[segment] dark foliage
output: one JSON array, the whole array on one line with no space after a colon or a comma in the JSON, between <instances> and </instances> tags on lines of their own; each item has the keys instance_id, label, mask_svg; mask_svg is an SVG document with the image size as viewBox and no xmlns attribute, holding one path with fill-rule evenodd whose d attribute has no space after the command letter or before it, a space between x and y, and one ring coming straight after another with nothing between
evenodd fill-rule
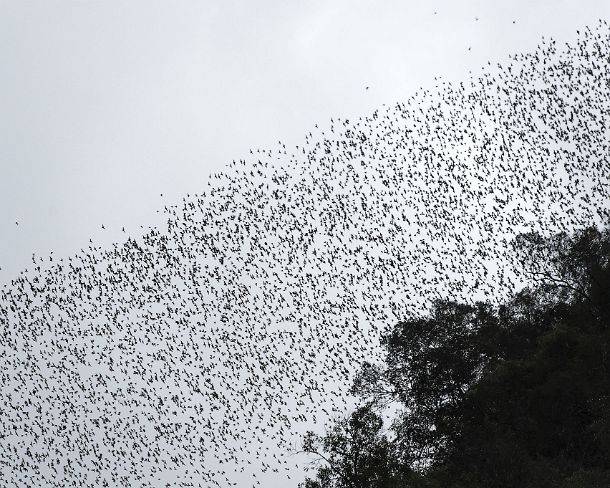
<instances>
[{"instance_id":1,"label":"dark foliage","mask_svg":"<svg viewBox=\"0 0 610 488\"><path fill-rule=\"evenodd\" d=\"M502 306L494 307L487 303L464 304L447 301L436 302L429 317L400 322L384 338L385 366L365 365L354 383L354 390L378 408L393 400L404 407L392 424L392 442L372 435L369 427L359 434L360 423L351 430L350 458L384 445L380 455L367 455L366 480L390 472L388 462L396 472L414 471L410 476L397 477L394 485L349 483L347 478L327 476L329 466L349 462L334 446L341 445L343 424L324 438L323 451L333 453L332 461L319 468L317 481L308 481L308 487L388 486L469 487L610 487L610 232L589 228L571 235L561 234L546 239L534 234L522 236L517 242L522 258L523 270L537 281L536 288L523 290Z\"/></svg>"},{"instance_id":2,"label":"dark foliage","mask_svg":"<svg viewBox=\"0 0 610 488\"><path fill-rule=\"evenodd\" d=\"M383 423L382 418L367 405L359 408L347 418L335 424L334 428L321 439L310 431L305 437L303 444L304 451L315 456L317 461L322 461L323 465L318 468L316 479L307 479L302 486L306 488L324 488L339 487L362 488L390 488L403 486L413 474L411 468L399 462L395 456L396 452L382 431Z\"/></svg>"}]
</instances>

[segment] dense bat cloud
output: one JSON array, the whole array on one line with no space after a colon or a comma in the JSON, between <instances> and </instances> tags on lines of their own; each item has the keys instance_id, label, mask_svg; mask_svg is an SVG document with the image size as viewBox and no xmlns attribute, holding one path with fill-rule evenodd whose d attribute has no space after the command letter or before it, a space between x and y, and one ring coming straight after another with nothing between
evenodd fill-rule
<instances>
[{"instance_id":1,"label":"dense bat cloud","mask_svg":"<svg viewBox=\"0 0 610 488\"><path fill-rule=\"evenodd\" d=\"M293 472L293 460L286 455L295 436L313 425L320 427L350 406L349 383L362 361L378 354L379 335L388 324L423 311L437 296L468 300L506 293L526 280L515 274L511 241L520 232L532 230L548 233L607 220L610 197L609 131L610 103L610 32L605 21L593 29L581 30L577 44L560 46L548 39L534 53L515 55L507 66L491 65L461 84L442 83L356 120L334 120L307 136L305 145L252 151L250 160L235 162L203 184L201 194L186 196L181 206L166 208L167 224L108 248L90 247L71 257L37 263L3 288L0 300L0 371L1 375L0 464L4 486L227 486L247 477L254 484Z\"/></svg>"}]
</instances>

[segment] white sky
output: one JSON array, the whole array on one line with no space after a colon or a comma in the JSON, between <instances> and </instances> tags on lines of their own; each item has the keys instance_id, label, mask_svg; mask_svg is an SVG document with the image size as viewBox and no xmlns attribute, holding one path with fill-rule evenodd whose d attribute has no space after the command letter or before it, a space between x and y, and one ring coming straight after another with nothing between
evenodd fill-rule
<instances>
[{"instance_id":1,"label":"white sky","mask_svg":"<svg viewBox=\"0 0 610 488\"><path fill-rule=\"evenodd\" d=\"M462 80L489 60L503 62L508 54L533 49L543 34L568 41L579 27L610 17L610 1L386 1L382 0L302 1L184 1L0 0L0 281L7 281L31 262L31 255L67 255L89 244L89 238L100 244L123 239L122 226L130 233L155 222L156 210L204 187L207 176L233 159L245 158L250 148L274 146L278 140L296 145L315 123L326 124L332 116L347 117L370 113L376 106L404 99L420 86L432 84L435 76Z\"/></svg>"},{"instance_id":2,"label":"white sky","mask_svg":"<svg viewBox=\"0 0 610 488\"><path fill-rule=\"evenodd\" d=\"M604 1L363 1L184 1L130 1L0 0L0 282L7 281L31 263L31 255L68 255L93 241L100 244L123 240L122 226L131 235L156 222L158 209L204 189L208 175L234 159L248 158L250 148L275 146L278 141L297 145L315 124L324 125L333 117L347 118L369 113L382 104L404 100L419 87L433 85L435 75L447 80L462 80L488 62L505 62L509 54L532 51L543 36L553 36L561 43L573 39L578 29L610 17L610 2ZM283 476L276 486L287 486Z\"/></svg>"}]
</instances>

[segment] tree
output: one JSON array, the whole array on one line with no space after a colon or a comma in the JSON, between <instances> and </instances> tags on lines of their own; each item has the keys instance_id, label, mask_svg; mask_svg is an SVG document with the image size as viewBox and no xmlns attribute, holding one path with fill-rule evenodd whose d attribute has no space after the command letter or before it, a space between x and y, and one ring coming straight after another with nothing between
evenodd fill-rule
<instances>
[{"instance_id":1,"label":"tree","mask_svg":"<svg viewBox=\"0 0 610 488\"><path fill-rule=\"evenodd\" d=\"M570 234L563 232L546 238L537 233L529 233L519 236L515 242L515 249L520 258L523 273L531 277L538 285L538 291L552 297L557 301L562 300L573 304L580 303L599 316L608 319L610 303L610 291L608 287L610 280L610 227L600 230L594 227L589 227Z\"/></svg>"},{"instance_id":2,"label":"tree","mask_svg":"<svg viewBox=\"0 0 610 488\"><path fill-rule=\"evenodd\" d=\"M389 402L398 402L404 407L392 424L391 463L420 474L401 479L402 486L456 487L473 488L610 486L610 273L610 232L589 228L570 235L560 234L545 239L535 233L522 236L517 240L523 272L534 278L535 288L522 290L500 307L482 303L467 304L450 301L436 301L429 316L398 322L384 337L385 356L383 365L365 364L355 380L353 390L375 407L381 409ZM367 465L367 479L375 479L373 471L384 472L389 458L372 456ZM377 445L374 437L351 444L350 459L357 455L354 451ZM324 469L346 463L346 451L336 450ZM379 486L385 485L318 484L310 487ZM340 437L337 430L333 441L321 447L327 452Z\"/></svg>"},{"instance_id":3,"label":"tree","mask_svg":"<svg viewBox=\"0 0 610 488\"><path fill-rule=\"evenodd\" d=\"M303 451L314 456L314 463L318 464L316 479L307 479L301 486L305 488L391 488L400 486L412 473L411 469L397 461L392 444L383 432L383 420L368 404L358 408L348 417L338 422L322 438L309 431L303 440Z\"/></svg>"}]
</instances>

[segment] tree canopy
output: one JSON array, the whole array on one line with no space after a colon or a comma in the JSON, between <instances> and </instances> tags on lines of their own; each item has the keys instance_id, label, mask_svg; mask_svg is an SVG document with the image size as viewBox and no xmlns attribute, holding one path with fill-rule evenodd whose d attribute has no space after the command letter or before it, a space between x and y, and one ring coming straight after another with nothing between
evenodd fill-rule
<instances>
[{"instance_id":1,"label":"tree canopy","mask_svg":"<svg viewBox=\"0 0 610 488\"><path fill-rule=\"evenodd\" d=\"M354 381L353 390L367 403L321 438L309 433L303 450L316 454L320 463L315 480L306 479L305 488L381 487L552 487L610 487L610 229L585 228L570 235L564 233L545 238L536 234L521 235L516 243L521 259L521 272L533 278L535 286L520 291L499 307L481 301L472 304L438 300L428 316L396 323L383 338L384 365L365 364ZM383 434L380 413L389 402L397 402L403 407L394 418L387 434Z\"/></svg>"},{"instance_id":2,"label":"tree canopy","mask_svg":"<svg viewBox=\"0 0 610 488\"><path fill-rule=\"evenodd\" d=\"M310 432L305 436L303 447L306 452L313 454L323 463L318 470L316 480L306 480L304 488L325 488L337 486L356 488L387 488L403 486L403 482L413 473L410 467L401 462L395 457L396 451L382 430L383 422L379 414L374 411L370 404L359 407L349 417L337 422L331 431L323 439Z\"/></svg>"}]
</instances>

